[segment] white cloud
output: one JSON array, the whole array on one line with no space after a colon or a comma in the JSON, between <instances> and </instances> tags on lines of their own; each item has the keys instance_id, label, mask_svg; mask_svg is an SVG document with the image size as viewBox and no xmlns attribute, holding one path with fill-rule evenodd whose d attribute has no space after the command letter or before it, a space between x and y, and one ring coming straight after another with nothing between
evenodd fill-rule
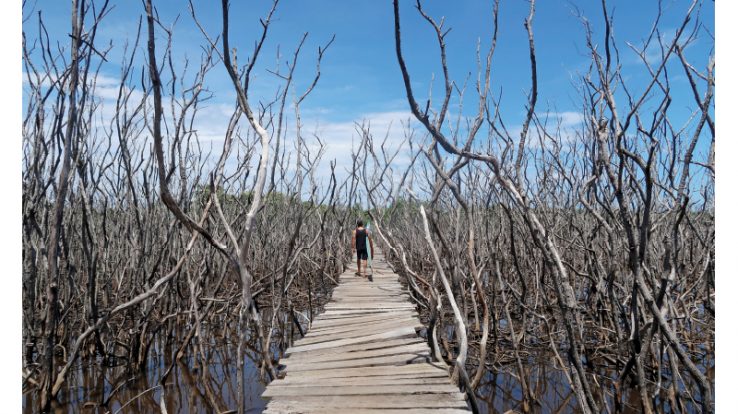
<instances>
[{"instance_id":1,"label":"white cloud","mask_svg":"<svg viewBox=\"0 0 738 414\"><path fill-rule=\"evenodd\" d=\"M408 125L412 128L418 125L410 111L398 111L370 112L358 115L352 120L337 120L341 112L330 108L310 108L303 111L301 132L306 144L306 148L313 160L321 150L321 159L315 171L316 180L323 183L323 192L330 179L330 163L335 160L338 183L346 179L352 163L351 154L357 150L361 140L360 124L368 127L379 155L379 145L383 142L388 153L393 153L400 147L400 152L393 162L393 168L401 173L408 162L406 137ZM206 165L205 172L213 167L220 156L227 128L236 104L210 100L200 102L192 127L203 155L208 154L207 159L202 160ZM113 75L99 74L94 81L94 98L99 105L94 119L95 125L103 135L109 130L116 114L116 102L118 98L121 80ZM282 140L282 146L290 158L289 171L294 171L296 132L293 111L286 108L285 131ZM144 156L148 156L147 148L152 138L143 123L138 123L141 135L130 140L129 145L144 150ZM131 91L128 85L123 85L123 93L132 93L126 105L129 116L144 97L141 87L136 87ZM235 171L238 162L236 153L244 154L245 148L238 148L239 143L235 140L233 150L226 164L227 173ZM174 127L171 118L170 96L163 96L165 120L164 133ZM239 124L241 136L253 135L245 117L241 117ZM151 118L152 96L147 96L146 101L146 116ZM253 179L258 155L253 155L250 161ZM276 156L273 150L275 143L273 138L270 159ZM193 140L190 145L194 147L197 143ZM117 146L115 137L112 145Z\"/></svg>"},{"instance_id":2,"label":"white cloud","mask_svg":"<svg viewBox=\"0 0 738 414\"><path fill-rule=\"evenodd\" d=\"M559 119L561 124L559 125L563 128L569 128L578 126L584 121L583 114L580 112L567 111L565 112L549 114Z\"/></svg>"},{"instance_id":3,"label":"white cloud","mask_svg":"<svg viewBox=\"0 0 738 414\"><path fill-rule=\"evenodd\" d=\"M655 35L651 38L649 43L645 44L647 39L643 39L640 43L625 42L631 47L629 49L631 53L630 58L626 60L626 64L639 65L643 65L643 60L639 54L643 53L646 61L654 70L661 64L664 56L675 39L677 32L677 28L666 28L659 31L659 36ZM674 58L676 54L673 50L668 59ZM682 42L686 38L683 33L681 38ZM694 43L694 40L688 47Z\"/></svg>"},{"instance_id":4,"label":"white cloud","mask_svg":"<svg viewBox=\"0 0 738 414\"><path fill-rule=\"evenodd\" d=\"M574 138L584 122L584 117L581 112L567 111L561 112L548 112L537 114L537 119L544 128L547 134L561 139L566 142ZM541 135L538 126L531 122L526 140L526 147L531 148L540 148L540 141ZM510 135L516 143L522 131L522 125L518 124L507 128ZM545 141L550 143L550 140Z\"/></svg>"},{"instance_id":5,"label":"white cloud","mask_svg":"<svg viewBox=\"0 0 738 414\"><path fill-rule=\"evenodd\" d=\"M317 177L329 178L331 161L336 161L336 174L339 181L345 178L352 165L351 154L357 150L361 140L361 131L359 126L363 124L368 128L373 140L378 156L379 154L379 145L384 142L387 153L393 153L400 147L400 153L392 164L397 170L410 161L407 157L402 156L403 151L407 149L406 137L408 121L414 119L411 113L403 111L387 111L366 113L360 116L356 120L335 122L331 121L325 121L317 117L303 120L302 136L307 140L312 151L316 151L320 143L313 137L317 136L325 146L321 164L317 172ZM413 121L408 124L413 128Z\"/></svg>"}]
</instances>

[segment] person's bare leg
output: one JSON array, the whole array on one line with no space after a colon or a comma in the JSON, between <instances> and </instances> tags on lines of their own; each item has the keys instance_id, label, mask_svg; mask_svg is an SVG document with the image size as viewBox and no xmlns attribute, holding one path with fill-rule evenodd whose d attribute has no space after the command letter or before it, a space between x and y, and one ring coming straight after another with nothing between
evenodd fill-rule
<instances>
[{"instance_id":1,"label":"person's bare leg","mask_svg":"<svg viewBox=\"0 0 738 414\"><path fill-rule=\"evenodd\" d=\"M358 257L357 258L357 265L358 271L357 269L357 274L361 276L361 264L362 260Z\"/></svg>"}]
</instances>

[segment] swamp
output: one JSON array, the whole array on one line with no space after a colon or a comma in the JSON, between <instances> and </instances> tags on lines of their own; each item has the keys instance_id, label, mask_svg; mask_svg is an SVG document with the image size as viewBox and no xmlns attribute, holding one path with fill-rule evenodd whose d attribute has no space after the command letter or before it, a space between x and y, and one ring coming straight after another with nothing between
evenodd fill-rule
<instances>
[{"instance_id":1,"label":"swamp","mask_svg":"<svg viewBox=\"0 0 738 414\"><path fill-rule=\"evenodd\" d=\"M271 0L250 2L72 0L23 2L22 241L22 412L85 413L261 413L268 404L261 396L268 384L284 376L281 358L323 312L345 272L357 268L351 233L361 219L416 310L433 361L447 368L451 383L464 391L471 411L485 413L711 413L715 411L715 110L714 4L697 0L655 1L635 18L622 11L623 1L572 2L564 8L546 2L493 0L464 2L464 7L418 0L349 5ZM578 58L576 67L555 73L559 54ZM396 106L388 110L371 106L371 96L382 93ZM559 28L556 12L566 16L568 28ZM367 101L358 117L348 107ZM328 17L347 12L333 27ZM343 90L334 79L351 76Z\"/></svg>"}]
</instances>

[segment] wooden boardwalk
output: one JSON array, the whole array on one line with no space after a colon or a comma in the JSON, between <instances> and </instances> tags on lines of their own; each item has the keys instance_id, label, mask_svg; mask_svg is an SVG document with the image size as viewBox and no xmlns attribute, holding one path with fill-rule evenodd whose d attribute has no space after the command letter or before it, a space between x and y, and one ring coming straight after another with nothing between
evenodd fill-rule
<instances>
[{"instance_id":1,"label":"wooden boardwalk","mask_svg":"<svg viewBox=\"0 0 738 414\"><path fill-rule=\"evenodd\" d=\"M354 275L355 264L343 273L330 301L325 307L325 312L317 317L305 337L296 341L280 361L286 372L285 378L272 381L261 396L269 401L264 413L377 413L381 412L426 413L469 413L465 397L451 382L443 364L431 363L430 350L426 342L416 334L416 328L422 327L415 309L399 282L399 277L389 269L382 256L375 254L373 282Z\"/></svg>"}]
</instances>

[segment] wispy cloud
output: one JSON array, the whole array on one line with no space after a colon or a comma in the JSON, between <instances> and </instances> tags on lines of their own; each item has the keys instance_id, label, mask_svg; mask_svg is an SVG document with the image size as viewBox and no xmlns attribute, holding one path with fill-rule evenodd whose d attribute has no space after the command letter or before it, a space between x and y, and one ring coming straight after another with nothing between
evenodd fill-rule
<instances>
[{"instance_id":1,"label":"wispy cloud","mask_svg":"<svg viewBox=\"0 0 738 414\"><path fill-rule=\"evenodd\" d=\"M582 113L573 111L564 111L562 112L548 112L537 114L537 119L540 124L540 127L545 129L546 133L551 136L555 136L564 140L568 141L574 138L584 122L584 117ZM526 139L526 146L529 148L540 148L542 135L538 125L531 124L528 131L528 135ZM522 125L519 124L508 128L508 131L513 140L518 140L523 129Z\"/></svg>"},{"instance_id":2,"label":"wispy cloud","mask_svg":"<svg viewBox=\"0 0 738 414\"><path fill-rule=\"evenodd\" d=\"M318 139L324 146L323 161L317 171L317 176L328 177L330 172L330 161L335 162L337 178L342 179L349 173L352 165L351 155L358 150L362 136L361 126L367 129L371 135L377 151L379 151L379 145L384 141L386 150L392 153L399 148L401 154L408 148L406 140L407 128L414 128L412 115L408 112L402 111L387 111L366 113L359 116L354 120L337 122L318 117L305 120L302 134L310 144L312 150L317 151L319 146ZM398 155L393 164L395 168L401 168L408 163L408 157Z\"/></svg>"},{"instance_id":3,"label":"wispy cloud","mask_svg":"<svg viewBox=\"0 0 738 414\"><path fill-rule=\"evenodd\" d=\"M676 28L666 28L659 31L658 36L655 35L647 45L646 43L647 39L644 39L640 42L626 42L630 47L630 58L626 60L625 64L638 65L643 65L643 58L639 55L642 53L647 63L652 67L659 65L663 60L664 56L675 39L677 32ZM669 58L670 59L676 56L673 52ZM695 41L689 44L692 45Z\"/></svg>"},{"instance_id":4,"label":"wispy cloud","mask_svg":"<svg viewBox=\"0 0 738 414\"><path fill-rule=\"evenodd\" d=\"M325 185L330 179L330 163L335 163L336 178L341 182L349 176L352 164L352 154L358 151L365 130L371 134L377 154L381 156L379 146L383 143L387 153L399 152L393 161L392 169L397 173L401 173L409 162L407 137L415 127L415 139L419 139L417 122L409 111L397 110L398 104L390 101L384 107L392 109L382 111L348 114L339 110L318 106L304 108L301 112L301 133L305 143L303 150L310 153L310 158L315 159L320 153L320 160L314 171L315 179ZM197 146L206 158L201 160L206 164L205 172L214 166L221 153L230 119L235 109L235 103L228 103L221 98L203 101L199 104L192 124L187 123L186 127L194 136L189 145ZM131 95L126 105L127 111L130 115L145 97L140 87L121 85L121 80L114 75L99 73L94 80L93 96L98 105L93 127L101 131L108 131L117 113L116 102L120 93ZM288 171L291 175L295 170L295 157L297 133L294 114L289 108L286 113L280 154L275 154L274 147L276 140L272 138L270 159L285 153L289 159ZM144 151L143 156L150 156L147 149L152 140L147 129L141 124L141 134L129 141L129 145ZM237 153L243 154L245 150L237 140L226 164L226 174L234 173L240 161ZM173 128L171 116L171 97L163 96L165 114L164 137L166 143ZM239 124L241 136L251 134L248 122L242 117ZM152 96L146 96L147 116L151 116ZM248 161L253 172L256 167L258 155ZM174 103L175 112L179 111L179 105ZM117 146L117 140L113 139L113 145Z\"/></svg>"}]
</instances>

